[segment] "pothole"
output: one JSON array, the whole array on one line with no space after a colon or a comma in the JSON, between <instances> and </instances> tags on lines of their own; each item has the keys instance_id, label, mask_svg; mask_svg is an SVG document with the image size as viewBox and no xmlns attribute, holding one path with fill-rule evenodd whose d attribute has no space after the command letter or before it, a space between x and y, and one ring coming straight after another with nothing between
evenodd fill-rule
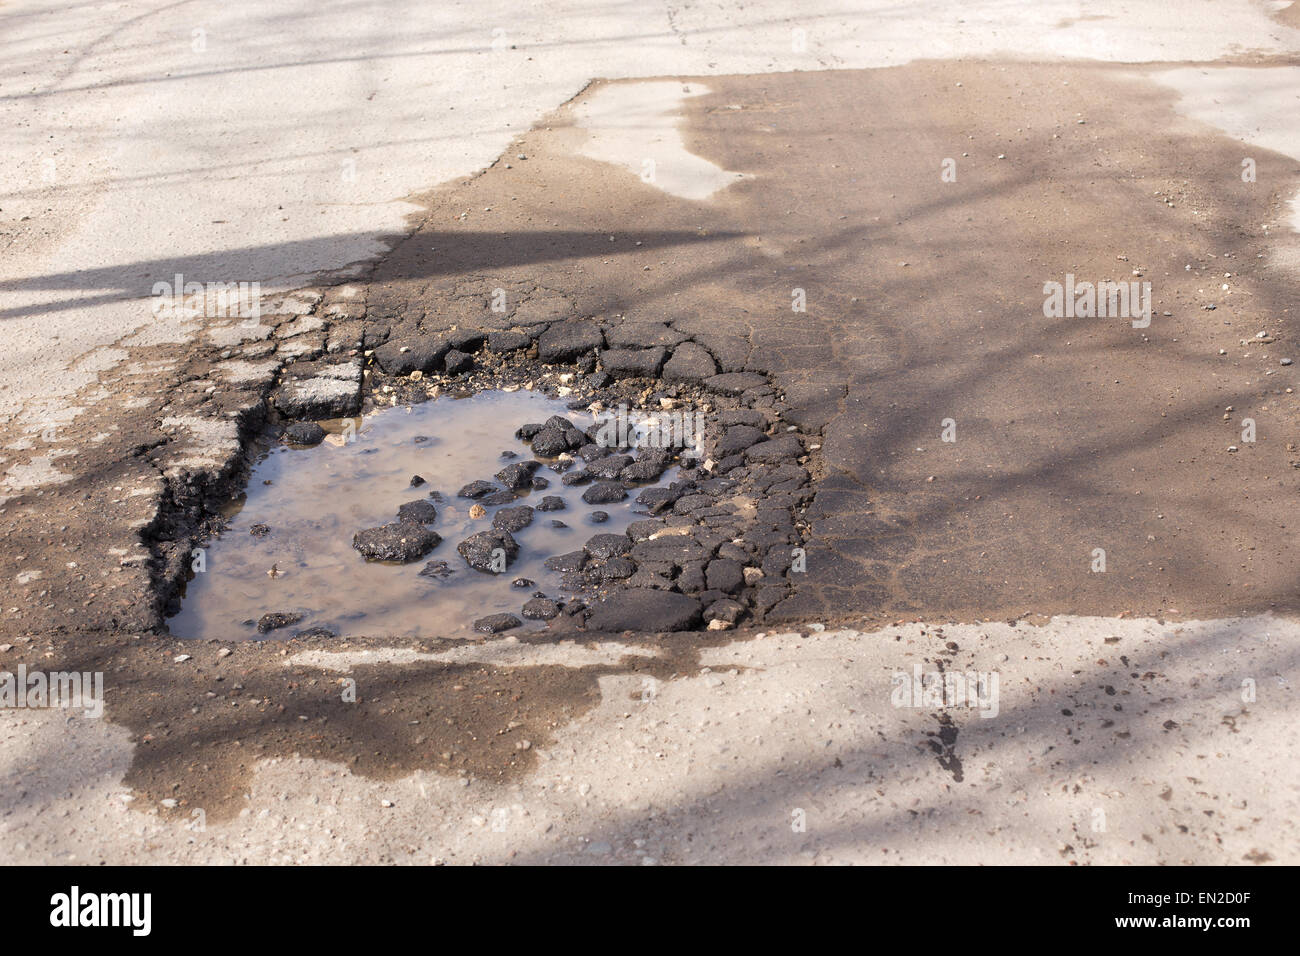
<instances>
[{"instance_id":1,"label":"pothole","mask_svg":"<svg viewBox=\"0 0 1300 956\"><path fill-rule=\"evenodd\" d=\"M372 348L368 331L338 360L320 358L286 366L251 429L265 428L235 465L204 489L182 488L151 529L160 598L175 636L216 640L344 637L481 639L484 634L652 633L721 629L764 621L790 595L793 576L806 571L805 537L817 443L786 418L789 407L762 372L720 371L714 355L667 325L565 321L540 334L534 329L393 332ZM243 475L247 489L215 511Z\"/></svg>"},{"instance_id":2,"label":"pothole","mask_svg":"<svg viewBox=\"0 0 1300 956\"><path fill-rule=\"evenodd\" d=\"M646 444L646 429L619 437L617 411L606 421L538 393L520 390L440 399L325 423L327 434L301 424L290 426L282 443L264 449L252 467L247 492L230 507L226 529L202 549L171 630L177 637L230 639L310 634L430 637L543 627L558 616L581 611L594 592L635 575L629 526L650 517L656 498L645 489L667 489L678 472L680 457L697 449Z\"/></svg>"}]
</instances>

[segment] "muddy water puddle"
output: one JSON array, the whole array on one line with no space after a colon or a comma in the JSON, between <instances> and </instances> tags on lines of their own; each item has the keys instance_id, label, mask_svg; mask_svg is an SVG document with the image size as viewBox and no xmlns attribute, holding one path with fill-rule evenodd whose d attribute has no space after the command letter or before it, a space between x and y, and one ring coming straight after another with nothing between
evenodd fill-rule
<instances>
[{"instance_id":1,"label":"muddy water puddle","mask_svg":"<svg viewBox=\"0 0 1300 956\"><path fill-rule=\"evenodd\" d=\"M583 430L594 422L589 414L566 410L565 404L530 391L438 399L415 406L387 409L355 422L351 434L334 430L324 443L313 447L273 446L254 462L245 498L233 504L226 528L202 552L202 567L187 585L180 611L169 622L176 637L229 640L287 637L311 628L325 628L339 636L468 637L475 619L506 612L520 618L524 628L543 628L546 622L523 619L520 607L539 591L555 601L571 596L561 587L561 574L543 566L547 557L578 551L594 533L623 533L631 522L647 517L633 490L623 502L590 505L581 498L586 485L566 486L548 458L534 474L549 487L519 491L512 502L490 505L456 495L462 487L478 479L500 485L492 476L509 464L534 460L528 445L514 436L517 427L561 415ZM356 532L396 521L399 506L416 501L431 502L438 514L427 526L443 538L429 553L407 564L369 561L352 545ZM564 509L534 512L532 523L512 534L520 550L503 574L475 570L457 551L457 545L474 533L491 530L495 513L504 507L537 506L545 495L563 498ZM258 631L265 615L302 617L277 629ZM676 468L646 486L670 482ZM513 585L519 577L536 582L528 588ZM477 502L485 513L471 516Z\"/></svg>"}]
</instances>

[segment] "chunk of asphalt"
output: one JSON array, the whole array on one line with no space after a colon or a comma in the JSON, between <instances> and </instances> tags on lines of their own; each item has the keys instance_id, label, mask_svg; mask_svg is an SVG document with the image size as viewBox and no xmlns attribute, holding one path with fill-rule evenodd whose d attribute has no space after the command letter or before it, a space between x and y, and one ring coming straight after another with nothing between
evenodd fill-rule
<instances>
[{"instance_id":1,"label":"chunk of asphalt","mask_svg":"<svg viewBox=\"0 0 1300 956\"><path fill-rule=\"evenodd\" d=\"M560 615L560 608L557 603L545 597L533 597L522 606L521 613L524 618L532 620L550 620Z\"/></svg>"},{"instance_id":2,"label":"chunk of asphalt","mask_svg":"<svg viewBox=\"0 0 1300 956\"><path fill-rule=\"evenodd\" d=\"M537 469L541 467L541 463L536 461L520 461L507 466L495 474L495 478L507 488L516 490L531 487L534 473Z\"/></svg>"},{"instance_id":3,"label":"chunk of asphalt","mask_svg":"<svg viewBox=\"0 0 1300 956\"><path fill-rule=\"evenodd\" d=\"M737 425L747 425L763 429L767 424L767 417L759 410L741 408L718 411L717 418L719 425L726 427Z\"/></svg>"},{"instance_id":4,"label":"chunk of asphalt","mask_svg":"<svg viewBox=\"0 0 1300 956\"><path fill-rule=\"evenodd\" d=\"M640 349L658 347L670 348L682 342L687 338L686 334L678 331L663 323L643 320L627 320L605 330L605 339L611 349Z\"/></svg>"},{"instance_id":5,"label":"chunk of asphalt","mask_svg":"<svg viewBox=\"0 0 1300 956\"><path fill-rule=\"evenodd\" d=\"M546 427L543 423L526 423L518 428L515 433L515 437L525 441L529 441Z\"/></svg>"},{"instance_id":6,"label":"chunk of asphalt","mask_svg":"<svg viewBox=\"0 0 1300 956\"><path fill-rule=\"evenodd\" d=\"M569 450L569 444L565 430L548 425L535 434L531 440L532 450L535 455L546 458L553 458Z\"/></svg>"},{"instance_id":7,"label":"chunk of asphalt","mask_svg":"<svg viewBox=\"0 0 1300 956\"><path fill-rule=\"evenodd\" d=\"M602 559L610 558L628 553L632 548L632 541L624 534L613 534L605 533L592 536L584 545L584 551L593 558Z\"/></svg>"},{"instance_id":8,"label":"chunk of asphalt","mask_svg":"<svg viewBox=\"0 0 1300 956\"><path fill-rule=\"evenodd\" d=\"M771 463L797 458L804 454L803 442L796 434L786 434L775 438L755 444L747 448L744 453L747 460L752 462Z\"/></svg>"},{"instance_id":9,"label":"chunk of asphalt","mask_svg":"<svg viewBox=\"0 0 1300 956\"><path fill-rule=\"evenodd\" d=\"M382 526L362 530L354 535L353 546L369 561L408 563L419 559L435 548L442 539L437 533L414 522L399 521Z\"/></svg>"},{"instance_id":10,"label":"chunk of asphalt","mask_svg":"<svg viewBox=\"0 0 1300 956\"><path fill-rule=\"evenodd\" d=\"M313 446L323 442L326 433L320 425L314 422L296 422L287 426L282 433L282 439L287 443L304 446Z\"/></svg>"},{"instance_id":11,"label":"chunk of asphalt","mask_svg":"<svg viewBox=\"0 0 1300 956\"><path fill-rule=\"evenodd\" d=\"M397 515L399 521L407 521L422 524L428 524L434 522L437 517L437 508L428 500L421 499L404 503L398 508Z\"/></svg>"},{"instance_id":12,"label":"chunk of asphalt","mask_svg":"<svg viewBox=\"0 0 1300 956\"><path fill-rule=\"evenodd\" d=\"M446 561L440 560L436 560L428 563L419 573L420 576L433 578L444 580L452 575L455 571Z\"/></svg>"},{"instance_id":13,"label":"chunk of asphalt","mask_svg":"<svg viewBox=\"0 0 1300 956\"><path fill-rule=\"evenodd\" d=\"M671 564L680 567L705 560L710 557L703 547L690 535L665 535L635 543L630 553L632 557L638 564L657 565Z\"/></svg>"},{"instance_id":14,"label":"chunk of asphalt","mask_svg":"<svg viewBox=\"0 0 1300 956\"><path fill-rule=\"evenodd\" d=\"M608 349L600 352L600 359L605 372L616 378L652 378L658 375L667 356L666 350L661 347L644 349Z\"/></svg>"},{"instance_id":15,"label":"chunk of asphalt","mask_svg":"<svg viewBox=\"0 0 1300 956\"><path fill-rule=\"evenodd\" d=\"M443 336L416 334L415 335L390 337L389 341L374 350L373 359L386 374L405 377L415 371L432 372L440 366L451 345Z\"/></svg>"},{"instance_id":16,"label":"chunk of asphalt","mask_svg":"<svg viewBox=\"0 0 1300 956\"><path fill-rule=\"evenodd\" d=\"M733 625L744 613L744 606L732 599L720 599L710 604L705 610L703 615L705 622L711 622L715 620L719 620Z\"/></svg>"},{"instance_id":17,"label":"chunk of asphalt","mask_svg":"<svg viewBox=\"0 0 1300 956\"><path fill-rule=\"evenodd\" d=\"M577 551L549 557L544 561L544 566L549 570L560 572L570 572L582 570L587 561L588 556L585 551Z\"/></svg>"},{"instance_id":18,"label":"chunk of asphalt","mask_svg":"<svg viewBox=\"0 0 1300 956\"><path fill-rule=\"evenodd\" d=\"M619 483L606 481L602 481L591 485L584 490L582 497L587 504L603 504L623 501L627 496L627 490Z\"/></svg>"},{"instance_id":19,"label":"chunk of asphalt","mask_svg":"<svg viewBox=\"0 0 1300 956\"><path fill-rule=\"evenodd\" d=\"M650 588L627 588L608 595L595 604L586 623L587 630L611 632L628 631L666 633L691 629L700 621L702 613L701 605L696 599L680 593Z\"/></svg>"},{"instance_id":20,"label":"chunk of asphalt","mask_svg":"<svg viewBox=\"0 0 1300 956\"><path fill-rule=\"evenodd\" d=\"M534 510L531 506L522 505L514 507L503 508L496 513L493 518L493 528L497 530L512 533L519 531L531 524L534 517Z\"/></svg>"},{"instance_id":21,"label":"chunk of asphalt","mask_svg":"<svg viewBox=\"0 0 1300 956\"><path fill-rule=\"evenodd\" d=\"M739 562L724 558L716 558L706 566L706 579L708 588L731 594L740 590L744 584L743 567Z\"/></svg>"},{"instance_id":22,"label":"chunk of asphalt","mask_svg":"<svg viewBox=\"0 0 1300 956\"><path fill-rule=\"evenodd\" d=\"M457 493L458 497L477 499L499 490L495 484L481 480L477 480L462 487Z\"/></svg>"},{"instance_id":23,"label":"chunk of asphalt","mask_svg":"<svg viewBox=\"0 0 1300 956\"><path fill-rule=\"evenodd\" d=\"M716 458L721 459L743 451L761 441L767 438L763 430L755 426L740 424L728 427L726 431L716 444L714 454Z\"/></svg>"},{"instance_id":24,"label":"chunk of asphalt","mask_svg":"<svg viewBox=\"0 0 1300 956\"><path fill-rule=\"evenodd\" d=\"M485 573L497 573L497 557L503 555L503 569L508 566L518 554L519 546L510 533L494 529L477 533L471 536L457 545L457 550L470 567Z\"/></svg>"},{"instance_id":25,"label":"chunk of asphalt","mask_svg":"<svg viewBox=\"0 0 1300 956\"><path fill-rule=\"evenodd\" d=\"M289 418L319 420L345 417L355 414L361 407L361 382L359 366L353 366L357 372L356 377L339 377L329 374L319 374L310 378L293 380L285 383L273 394L272 403L282 415Z\"/></svg>"},{"instance_id":26,"label":"chunk of asphalt","mask_svg":"<svg viewBox=\"0 0 1300 956\"><path fill-rule=\"evenodd\" d=\"M494 634L522 626L520 619L513 614L505 613L498 613L474 620L472 627L476 632Z\"/></svg>"},{"instance_id":27,"label":"chunk of asphalt","mask_svg":"<svg viewBox=\"0 0 1300 956\"><path fill-rule=\"evenodd\" d=\"M538 339L538 358L545 363L570 362L586 353L601 348L605 343L600 328L593 323L581 321L568 321L552 324Z\"/></svg>"},{"instance_id":28,"label":"chunk of asphalt","mask_svg":"<svg viewBox=\"0 0 1300 956\"><path fill-rule=\"evenodd\" d=\"M737 396L749 389L767 385L768 381L765 377L756 373L744 372L729 372L706 378L703 382L704 387L712 391L731 396Z\"/></svg>"},{"instance_id":29,"label":"chunk of asphalt","mask_svg":"<svg viewBox=\"0 0 1300 956\"><path fill-rule=\"evenodd\" d=\"M527 348L533 342L533 337L523 332L512 330L504 330L490 333L487 340L487 349L494 353L506 353Z\"/></svg>"},{"instance_id":30,"label":"chunk of asphalt","mask_svg":"<svg viewBox=\"0 0 1300 956\"><path fill-rule=\"evenodd\" d=\"M586 470L597 477L612 480L618 478L622 471L633 463L634 459L630 455L622 454L615 454L593 460L587 464Z\"/></svg>"},{"instance_id":31,"label":"chunk of asphalt","mask_svg":"<svg viewBox=\"0 0 1300 956\"><path fill-rule=\"evenodd\" d=\"M472 355L452 348L446 354L444 360L445 371L450 375L457 375L466 373L474 369L474 359Z\"/></svg>"},{"instance_id":32,"label":"chunk of asphalt","mask_svg":"<svg viewBox=\"0 0 1300 956\"><path fill-rule=\"evenodd\" d=\"M662 375L665 382L672 383L698 384L716 375L718 371L717 365L712 355L701 346L692 342L684 342L675 348L671 357L664 365Z\"/></svg>"},{"instance_id":33,"label":"chunk of asphalt","mask_svg":"<svg viewBox=\"0 0 1300 956\"><path fill-rule=\"evenodd\" d=\"M263 615L257 622L257 629L259 633L266 633L298 622L303 618L304 614L293 612L271 612Z\"/></svg>"},{"instance_id":34,"label":"chunk of asphalt","mask_svg":"<svg viewBox=\"0 0 1300 956\"><path fill-rule=\"evenodd\" d=\"M448 330L443 336L453 349L466 353L474 352L481 347L489 334L487 330L467 328Z\"/></svg>"}]
</instances>

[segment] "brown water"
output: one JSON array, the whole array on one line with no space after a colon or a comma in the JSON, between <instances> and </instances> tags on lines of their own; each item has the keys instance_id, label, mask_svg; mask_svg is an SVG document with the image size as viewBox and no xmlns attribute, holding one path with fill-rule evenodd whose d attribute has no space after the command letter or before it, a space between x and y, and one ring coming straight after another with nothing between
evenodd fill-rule
<instances>
[{"instance_id":1,"label":"brown water","mask_svg":"<svg viewBox=\"0 0 1300 956\"><path fill-rule=\"evenodd\" d=\"M343 443L341 434L314 448L272 447L254 464L246 496L229 517L228 527L206 547L205 569L188 584L180 612L169 621L176 637L229 640L287 637L305 628L325 626L341 636L470 636L472 620L501 611L516 614L536 590L555 600L567 596L559 586L560 574L542 567L547 556L579 550L593 533L622 533L631 522L647 516L631 495L625 502L592 506L582 501L584 486L564 487L559 474L544 466L535 473L551 482L546 490L521 492L511 505L536 505L545 494L564 498L566 510L535 513L533 524L513 534L521 550L504 574L487 574L468 567L455 546L473 533L489 529L497 507L487 506L484 518L470 518L471 500L455 497L458 489L476 479L490 480L506 464L532 458L527 445L513 436L518 426L560 414L586 429L592 416L566 410L562 403L528 391L488 393L384 410L360 420L353 440ZM368 562L351 545L356 531L394 521L399 504L421 499L433 501L439 514L431 526L444 540L424 558L405 565ZM256 620L273 612L298 612L303 620L262 636L257 632ZM446 579L419 575L429 561L445 561L454 572ZM526 590L511 586L519 576L537 583ZM590 517L594 511L606 511L610 520L596 524ZM272 529L260 538L249 531L261 523ZM410 488L413 475L422 476L428 484ZM543 627L545 622L524 621L524 627ZM518 458L501 458L506 450L518 453ZM569 527L550 528L553 518ZM660 481L670 481L673 468Z\"/></svg>"}]
</instances>

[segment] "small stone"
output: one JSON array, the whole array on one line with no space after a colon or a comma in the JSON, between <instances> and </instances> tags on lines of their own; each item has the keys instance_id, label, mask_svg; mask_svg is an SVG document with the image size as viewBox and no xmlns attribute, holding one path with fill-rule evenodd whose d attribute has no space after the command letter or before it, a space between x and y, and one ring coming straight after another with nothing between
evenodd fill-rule
<instances>
[{"instance_id":1,"label":"small stone","mask_svg":"<svg viewBox=\"0 0 1300 956\"><path fill-rule=\"evenodd\" d=\"M233 653L231 649L227 648L220 648L217 654L217 658L224 658L229 657Z\"/></svg>"},{"instance_id":2,"label":"small stone","mask_svg":"<svg viewBox=\"0 0 1300 956\"><path fill-rule=\"evenodd\" d=\"M182 663L191 660L191 655L186 654L182 654L174 657L174 663Z\"/></svg>"}]
</instances>

